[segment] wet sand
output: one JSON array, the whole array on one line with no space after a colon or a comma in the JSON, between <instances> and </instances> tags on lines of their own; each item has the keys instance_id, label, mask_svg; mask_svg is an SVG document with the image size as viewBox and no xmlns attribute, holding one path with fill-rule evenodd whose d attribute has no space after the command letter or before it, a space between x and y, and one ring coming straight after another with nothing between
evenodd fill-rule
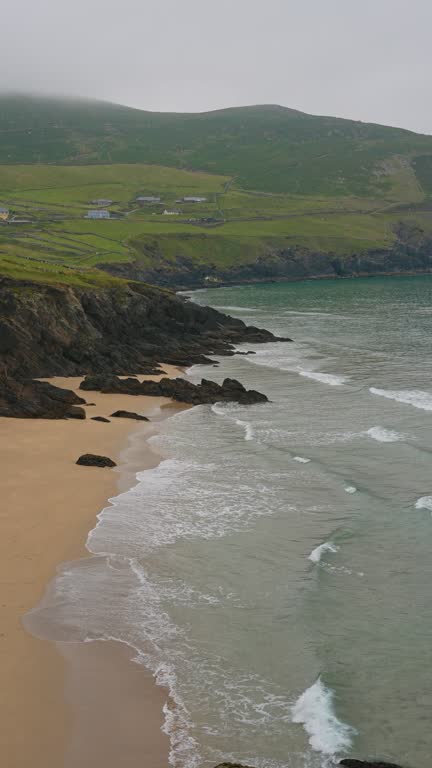
<instances>
[{"instance_id":1,"label":"wet sand","mask_svg":"<svg viewBox=\"0 0 432 768\"><path fill-rule=\"evenodd\" d=\"M37 604L59 564L86 555L85 542L98 514L109 498L134 483L134 474L130 451L125 451L129 438L135 434L151 434L153 426L125 419L112 419L110 424L92 421L89 416L108 416L117 409L135 411L157 419L173 412L173 404L166 399L81 392L89 403L86 420L33 420L0 418L0 462L2 477L0 556L0 676L2 687L0 702L0 764L12 768L62 768L68 753L67 768L73 767L71 746L76 722L97 712L102 727L102 708L110 702L105 714L111 720L105 735L105 751L94 751L88 766L147 766L157 768L168 764L168 738L159 731L162 724L161 708L166 697L143 668L129 662L129 650L115 644L94 643L69 653L67 665L55 645L32 637L22 628L21 617ZM86 452L108 455L120 465L114 470L76 466L76 458ZM75 705L76 679L72 669L88 672L93 682L82 686L83 696L78 713ZM158 457L148 448L144 450L140 439L139 469L157 465ZM56 385L76 389L81 379L50 379ZM126 747L131 759L115 750L114 745ZM168 375L178 375L178 370L171 366L163 366ZM117 699L107 694L117 690ZM80 767L86 765L80 752ZM92 721L97 729L97 718Z\"/></svg>"}]
</instances>

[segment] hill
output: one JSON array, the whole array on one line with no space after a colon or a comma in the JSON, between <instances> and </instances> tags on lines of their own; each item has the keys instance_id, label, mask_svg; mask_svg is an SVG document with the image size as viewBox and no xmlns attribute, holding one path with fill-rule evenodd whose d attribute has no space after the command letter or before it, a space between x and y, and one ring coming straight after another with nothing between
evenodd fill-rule
<instances>
[{"instance_id":1,"label":"hill","mask_svg":"<svg viewBox=\"0 0 432 768\"><path fill-rule=\"evenodd\" d=\"M166 114L145 112L103 102L4 95L0 97L0 206L10 211L6 219L0 219L0 275L36 281L105 289L114 279L126 277L171 286L218 284L222 282L422 271L432 271L432 138L393 128L328 117L317 117L274 105L228 109L202 114ZM88 212L97 198L108 199L109 220L88 219Z\"/></svg>"},{"instance_id":2,"label":"hill","mask_svg":"<svg viewBox=\"0 0 432 768\"><path fill-rule=\"evenodd\" d=\"M233 108L198 114L153 113L99 101L73 100L17 95L2 95L0 99L0 164L35 163L79 164L100 163L148 163L192 170L199 170L235 177L238 185L244 189L305 195L341 195L384 196L391 189L395 156L399 170L405 170L426 185L428 194L432 192L432 138L400 129L330 117L321 117L274 105Z\"/></svg>"}]
</instances>

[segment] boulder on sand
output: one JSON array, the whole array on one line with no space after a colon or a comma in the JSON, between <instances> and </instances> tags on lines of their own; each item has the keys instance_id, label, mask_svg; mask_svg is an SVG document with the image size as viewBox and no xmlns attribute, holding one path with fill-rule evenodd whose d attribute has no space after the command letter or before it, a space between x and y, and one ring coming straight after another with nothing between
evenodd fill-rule
<instances>
[{"instance_id":1,"label":"boulder on sand","mask_svg":"<svg viewBox=\"0 0 432 768\"><path fill-rule=\"evenodd\" d=\"M101 416L94 416L96 417L91 417L91 421L92 420L105 423L111 423L109 419L105 417Z\"/></svg>"},{"instance_id":2,"label":"boulder on sand","mask_svg":"<svg viewBox=\"0 0 432 768\"><path fill-rule=\"evenodd\" d=\"M116 463L111 459L107 457L93 454L83 454L76 462L76 464L84 466L93 466L102 468L107 467L111 468L116 466Z\"/></svg>"},{"instance_id":3,"label":"boulder on sand","mask_svg":"<svg viewBox=\"0 0 432 768\"><path fill-rule=\"evenodd\" d=\"M148 422L150 420L146 417L136 413L123 410L119 410L111 414L111 417L122 418L133 419L139 421L144 421Z\"/></svg>"},{"instance_id":4,"label":"boulder on sand","mask_svg":"<svg viewBox=\"0 0 432 768\"><path fill-rule=\"evenodd\" d=\"M85 400L70 390L57 387L47 382L29 379L20 381L11 379L0 370L0 416L19 418L67 419L65 418L86 419L86 413L82 407L76 407L85 404Z\"/></svg>"},{"instance_id":5,"label":"boulder on sand","mask_svg":"<svg viewBox=\"0 0 432 768\"><path fill-rule=\"evenodd\" d=\"M131 378L122 379L110 374L88 375L80 384L80 390L98 390L104 393L115 393L135 395L143 395L169 398L181 402L194 405L205 404L213 404L220 401L231 402L237 402L244 405L268 402L268 398L263 394L254 390L247 390L238 380L226 378L221 385L203 378L200 384L195 384L182 378L163 378L159 381L141 381Z\"/></svg>"}]
</instances>

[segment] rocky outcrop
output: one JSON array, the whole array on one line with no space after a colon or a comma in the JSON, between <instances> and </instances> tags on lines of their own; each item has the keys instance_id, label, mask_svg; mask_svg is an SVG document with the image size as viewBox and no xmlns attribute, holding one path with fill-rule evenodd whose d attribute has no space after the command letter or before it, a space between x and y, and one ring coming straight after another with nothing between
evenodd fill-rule
<instances>
[{"instance_id":1,"label":"rocky outcrop","mask_svg":"<svg viewBox=\"0 0 432 768\"><path fill-rule=\"evenodd\" d=\"M377 761L363 761L351 759L345 759L341 761L340 760L339 765L348 768L400 768L402 767L392 763L388 763L380 761L376 762ZM250 768L250 766L235 763L223 763L215 767L218 768Z\"/></svg>"},{"instance_id":2,"label":"rocky outcrop","mask_svg":"<svg viewBox=\"0 0 432 768\"><path fill-rule=\"evenodd\" d=\"M96 417L91 417L91 421L92 420L103 423L110 423L110 420L102 416L94 416Z\"/></svg>"},{"instance_id":3,"label":"rocky outcrop","mask_svg":"<svg viewBox=\"0 0 432 768\"><path fill-rule=\"evenodd\" d=\"M132 412L124 410L119 410L111 414L111 417L131 419L133 420L149 422L148 418L142 415Z\"/></svg>"},{"instance_id":4,"label":"rocky outcrop","mask_svg":"<svg viewBox=\"0 0 432 768\"><path fill-rule=\"evenodd\" d=\"M229 401L247 405L268 402L267 396L254 390L246 390L242 384L234 379L225 379L221 385L203 378L200 384L195 384L180 378L173 379L163 378L159 381L146 381L142 382L134 378L121 379L111 375L88 375L80 385L80 389L90 391L96 390L106 393L112 393L166 397L177 401L194 405L203 404L211 404L222 401Z\"/></svg>"},{"instance_id":5,"label":"rocky outcrop","mask_svg":"<svg viewBox=\"0 0 432 768\"><path fill-rule=\"evenodd\" d=\"M56 387L46 382L31 380L17 381L4 374L0 376L0 416L22 418L67 419L65 418L86 419L85 410L80 405L85 404L85 400L76 395L73 391Z\"/></svg>"},{"instance_id":6,"label":"rocky outcrop","mask_svg":"<svg viewBox=\"0 0 432 768\"><path fill-rule=\"evenodd\" d=\"M379 761L364 761L353 759L345 759L340 761L339 765L345 768L401 768L401 766L391 763Z\"/></svg>"},{"instance_id":7,"label":"rocky outcrop","mask_svg":"<svg viewBox=\"0 0 432 768\"><path fill-rule=\"evenodd\" d=\"M268 331L246 326L243 322L206 307L202 307L178 297L172 292L142 284L124 282L102 290L40 284L0 277L0 415L7 416L42 418L85 418L84 411L76 407L81 401L71 392L66 397L58 393L65 391L30 381L33 377L68 376L111 372L122 375L131 371L148 375L162 375L158 361L184 366L196 363L213 363L208 354L230 355L235 353L233 345L241 343L265 343L279 340ZM198 397L190 392L188 402L194 402Z\"/></svg>"},{"instance_id":8,"label":"rocky outcrop","mask_svg":"<svg viewBox=\"0 0 432 768\"><path fill-rule=\"evenodd\" d=\"M116 464L113 460L108 457L92 454L85 454L80 456L76 462L76 464L84 466L104 468L111 468L116 466Z\"/></svg>"},{"instance_id":9,"label":"rocky outcrop","mask_svg":"<svg viewBox=\"0 0 432 768\"><path fill-rule=\"evenodd\" d=\"M329 240L329 250L320 250L300 245L281 245L280 238L263 239L258 257L254 249L253 257L248 260L248 245L245 241L244 257L231 263L224 261L223 266L212 258L211 239L203 239L202 251L207 254L206 263L188 258L182 252L182 237L178 238L177 260L164 259L164 241L161 237L156 258L149 259L147 249L148 243L138 239L133 242L138 254L142 253L145 258L141 262L139 254L134 262L102 265L104 269L114 275L140 280L145 280L157 285L183 289L231 284L254 283L273 281L292 281L310 278L336 278L381 275L427 273L432 272L432 239L422 228L403 218L406 207L400 207L401 219L394 224L394 239L387 247L365 248L360 246L357 252L351 248L348 253L332 252Z\"/></svg>"},{"instance_id":10,"label":"rocky outcrop","mask_svg":"<svg viewBox=\"0 0 432 768\"><path fill-rule=\"evenodd\" d=\"M110 371L117 374L140 373L151 375L163 373L158 366L159 361L181 365L210 362L208 354L223 355L233 353L233 345L244 342L252 344L276 340L270 332L252 327L210 308L202 307L178 297L172 292L137 283L119 283L117 287L101 290L39 284L0 278L0 358L9 376L15 378L45 377L58 375L67 376Z\"/></svg>"},{"instance_id":11,"label":"rocky outcrop","mask_svg":"<svg viewBox=\"0 0 432 768\"><path fill-rule=\"evenodd\" d=\"M215 767L218 768L252 768L249 766L243 765L235 763L224 763L219 765Z\"/></svg>"}]
</instances>

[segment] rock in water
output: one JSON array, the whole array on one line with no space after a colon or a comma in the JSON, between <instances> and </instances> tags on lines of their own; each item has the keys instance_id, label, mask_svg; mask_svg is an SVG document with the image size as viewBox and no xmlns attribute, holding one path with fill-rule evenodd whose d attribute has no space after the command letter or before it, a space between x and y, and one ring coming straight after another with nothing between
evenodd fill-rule
<instances>
[{"instance_id":1,"label":"rock in water","mask_svg":"<svg viewBox=\"0 0 432 768\"><path fill-rule=\"evenodd\" d=\"M234 379L225 379L221 385L203 378L199 385L180 378L173 379L163 378L159 381L145 381L141 382L132 378L122 379L109 374L88 375L80 385L81 390L98 390L104 393L114 393L166 397L177 401L194 405L205 404L213 404L220 401L231 402L237 402L244 405L269 402L267 396L254 390L246 390L242 384Z\"/></svg>"},{"instance_id":2,"label":"rock in water","mask_svg":"<svg viewBox=\"0 0 432 768\"><path fill-rule=\"evenodd\" d=\"M234 763L224 763L219 765L215 767L217 768L251 768L250 766Z\"/></svg>"},{"instance_id":3,"label":"rock in water","mask_svg":"<svg viewBox=\"0 0 432 768\"><path fill-rule=\"evenodd\" d=\"M125 418L129 419L133 419L139 421L144 421L148 422L150 420L146 417L136 413L123 410L119 410L111 414L111 417Z\"/></svg>"},{"instance_id":4,"label":"rock in water","mask_svg":"<svg viewBox=\"0 0 432 768\"><path fill-rule=\"evenodd\" d=\"M107 423L111 423L109 419L102 416L94 416L96 417L91 417L91 421L92 420L99 422Z\"/></svg>"},{"instance_id":5,"label":"rock in water","mask_svg":"<svg viewBox=\"0 0 432 768\"><path fill-rule=\"evenodd\" d=\"M116 466L116 463L111 459L107 457L98 455L90 454L83 454L76 462L76 464L84 466L93 466L102 468L107 467L111 468Z\"/></svg>"},{"instance_id":6,"label":"rock in water","mask_svg":"<svg viewBox=\"0 0 432 768\"><path fill-rule=\"evenodd\" d=\"M340 766L344 766L344 768L401 768L401 766L391 763L379 761L365 761L354 759L348 759L350 758L341 760L339 763Z\"/></svg>"}]
</instances>

